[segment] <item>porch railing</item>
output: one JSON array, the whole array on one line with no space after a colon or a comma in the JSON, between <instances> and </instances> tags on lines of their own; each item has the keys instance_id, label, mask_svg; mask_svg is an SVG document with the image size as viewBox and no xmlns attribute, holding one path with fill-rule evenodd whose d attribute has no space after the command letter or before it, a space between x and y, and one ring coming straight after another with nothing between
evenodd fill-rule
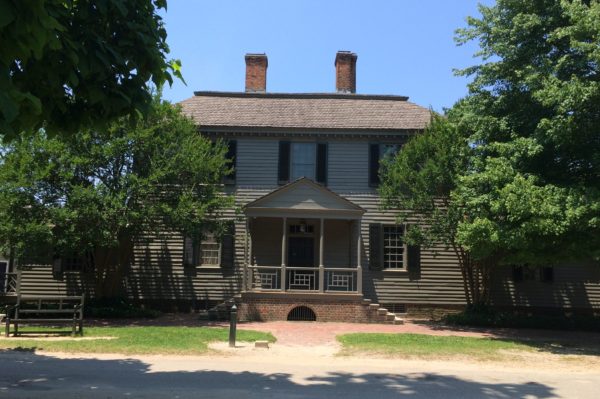
<instances>
[{"instance_id":1,"label":"porch railing","mask_svg":"<svg viewBox=\"0 0 600 399\"><path fill-rule=\"evenodd\" d=\"M16 295L17 290L18 273L10 273L0 273L0 295Z\"/></svg>"},{"instance_id":2,"label":"porch railing","mask_svg":"<svg viewBox=\"0 0 600 399\"><path fill-rule=\"evenodd\" d=\"M361 292L360 281L361 268L296 267L268 266L247 266L247 279L248 285L247 289L251 291L303 291L307 292L350 293L357 293Z\"/></svg>"}]
</instances>

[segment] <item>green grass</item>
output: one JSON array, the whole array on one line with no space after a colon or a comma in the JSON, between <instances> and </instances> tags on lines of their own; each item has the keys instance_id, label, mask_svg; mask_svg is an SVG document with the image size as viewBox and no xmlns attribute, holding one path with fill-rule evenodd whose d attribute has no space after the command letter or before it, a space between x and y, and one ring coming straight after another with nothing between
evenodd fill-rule
<instances>
[{"instance_id":1,"label":"green grass","mask_svg":"<svg viewBox=\"0 0 600 399\"><path fill-rule=\"evenodd\" d=\"M535 351L531 346L513 341L484 338L479 338L452 336L436 336L417 334L354 333L337 336L338 341L344 346L341 354L380 354L390 356L397 356L419 358L439 358L468 357L493 360L504 357L502 351Z\"/></svg>"},{"instance_id":2,"label":"green grass","mask_svg":"<svg viewBox=\"0 0 600 399\"><path fill-rule=\"evenodd\" d=\"M98 339L80 339L54 340L35 337L28 338L25 334L21 337L13 339L0 339L0 349L42 350L56 352L81 353L110 353L133 354L203 354L208 352L208 342L228 340L228 328L190 327L91 327L84 329L84 338L98 337ZM237 340L250 342L261 340L275 341L273 334L249 330L237 330ZM48 328L34 328L28 327L23 331L54 331ZM112 337L112 339L101 339L104 337Z\"/></svg>"}]
</instances>

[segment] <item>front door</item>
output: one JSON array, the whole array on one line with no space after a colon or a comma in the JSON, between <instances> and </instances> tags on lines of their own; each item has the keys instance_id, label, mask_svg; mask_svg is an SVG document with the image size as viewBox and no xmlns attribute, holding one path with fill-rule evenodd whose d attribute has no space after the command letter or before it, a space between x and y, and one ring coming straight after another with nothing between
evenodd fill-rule
<instances>
[{"instance_id":1,"label":"front door","mask_svg":"<svg viewBox=\"0 0 600 399\"><path fill-rule=\"evenodd\" d=\"M288 264L292 267L314 267L314 237L289 237L288 254Z\"/></svg>"}]
</instances>

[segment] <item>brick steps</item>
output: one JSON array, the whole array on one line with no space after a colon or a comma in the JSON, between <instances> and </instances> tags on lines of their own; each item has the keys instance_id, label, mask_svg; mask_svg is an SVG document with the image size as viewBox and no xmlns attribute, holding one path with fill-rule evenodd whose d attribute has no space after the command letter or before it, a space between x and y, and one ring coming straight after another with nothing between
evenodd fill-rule
<instances>
[{"instance_id":1,"label":"brick steps","mask_svg":"<svg viewBox=\"0 0 600 399\"><path fill-rule=\"evenodd\" d=\"M404 320L393 312L389 312L386 308L381 307L379 304L373 303L368 299L363 299L363 306L368 307L369 317L369 321L372 323L386 324L390 324L399 325L404 324Z\"/></svg>"}]
</instances>

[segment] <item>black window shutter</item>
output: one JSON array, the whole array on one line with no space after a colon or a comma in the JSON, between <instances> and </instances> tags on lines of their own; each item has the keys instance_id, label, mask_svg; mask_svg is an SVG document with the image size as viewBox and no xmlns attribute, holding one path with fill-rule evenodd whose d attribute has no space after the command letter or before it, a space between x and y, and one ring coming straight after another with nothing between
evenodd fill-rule
<instances>
[{"instance_id":1,"label":"black window shutter","mask_svg":"<svg viewBox=\"0 0 600 399\"><path fill-rule=\"evenodd\" d=\"M221 243L221 267L228 268L233 268L234 264L235 252L235 225L233 221L228 223L225 233L222 238Z\"/></svg>"},{"instance_id":2,"label":"black window shutter","mask_svg":"<svg viewBox=\"0 0 600 399\"><path fill-rule=\"evenodd\" d=\"M379 184L379 171L380 151L379 144L369 144L369 186L373 187L377 187Z\"/></svg>"},{"instance_id":3,"label":"black window shutter","mask_svg":"<svg viewBox=\"0 0 600 399\"><path fill-rule=\"evenodd\" d=\"M369 268L372 270L383 270L383 242L382 225L379 223L373 223L369 225Z\"/></svg>"},{"instance_id":4,"label":"black window shutter","mask_svg":"<svg viewBox=\"0 0 600 399\"><path fill-rule=\"evenodd\" d=\"M53 278L57 279L61 279L62 278L63 268L63 258L57 255L53 257L52 264L52 268Z\"/></svg>"},{"instance_id":5,"label":"black window shutter","mask_svg":"<svg viewBox=\"0 0 600 399\"><path fill-rule=\"evenodd\" d=\"M328 158L328 143L317 143L316 170L316 181L322 184L327 185L327 180Z\"/></svg>"},{"instance_id":6,"label":"black window shutter","mask_svg":"<svg viewBox=\"0 0 600 399\"><path fill-rule=\"evenodd\" d=\"M545 266L540 268L540 278L542 282L553 282L554 280L554 268L551 266Z\"/></svg>"},{"instance_id":7,"label":"black window shutter","mask_svg":"<svg viewBox=\"0 0 600 399\"><path fill-rule=\"evenodd\" d=\"M235 184L236 179L237 159L237 140L229 140L227 143L227 151L226 158L232 162L228 166L234 169L226 176L225 181L226 184Z\"/></svg>"},{"instance_id":8,"label":"black window shutter","mask_svg":"<svg viewBox=\"0 0 600 399\"><path fill-rule=\"evenodd\" d=\"M419 245L407 245L407 265L409 277L410 280L416 280L421 279L421 260L420 251L421 249Z\"/></svg>"},{"instance_id":9,"label":"black window shutter","mask_svg":"<svg viewBox=\"0 0 600 399\"><path fill-rule=\"evenodd\" d=\"M512 265L512 276L513 282L522 282L524 279L524 269L522 265Z\"/></svg>"},{"instance_id":10,"label":"black window shutter","mask_svg":"<svg viewBox=\"0 0 600 399\"><path fill-rule=\"evenodd\" d=\"M189 267L196 266L197 260L197 247L194 239L190 237L186 236L184 239L184 254L183 256L184 266Z\"/></svg>"},{"instance_id":11,"label":"black window shutter","mask_svg":"<svg viewBox=\"0 0 600 399\"><path fill-rule=\"evenodd\" d=\"M290 141L279 141L279 149L278 172L278 184L285 184L289 182L290 174Z\"/></svg>"}]
</instances>

